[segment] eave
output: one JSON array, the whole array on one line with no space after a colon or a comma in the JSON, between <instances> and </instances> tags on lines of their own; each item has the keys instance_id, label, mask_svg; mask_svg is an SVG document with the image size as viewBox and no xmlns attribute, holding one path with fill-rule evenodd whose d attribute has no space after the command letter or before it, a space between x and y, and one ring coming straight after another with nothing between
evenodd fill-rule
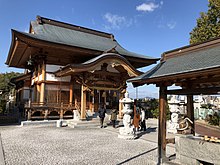
<instances>
[{"instance_id":1,"label":"eave","mask_svg":"<svg viewBox=\"0 0 220 165\"><path fill-rule=\"evenodd\" d=\"M213 86L220 86L220 67L216 67L218 68L215 68L200 70L184 73L175 74L157 77L153 78L149 78L142 80L128 80L128 82L131 82L135 87L140 86L147 84L155 84L158 86L162 85L160 84L165 84L168 86L170 86L174 84L178 86L184 87L186 85L190 85L196 87L201 87L199 86L206 85L216 83L218 83Z\"/></svg>"},{"instance_id":2,"label":"eave","mask_svg":"<svg viewBox=\"0 0 220 165\"><path fill-rule=\"evenodd\" d=\"M119 65L120 65L132 76L130 77L138 76L142 74L143 73L137 70L131 65L127 59L117 54L113 53L107 53L99 56L84 63L80 64L70 64L66 66L55 72L55 75L58 76L65 76L74 74L78 73L83 72L93 71L96 67L104 63L111 63L111 65L115 65L116 68L118 64Z\"/></svg>"},{"instance_id":3,"label":"eave","mask_svg":"<svg viewBox=\"0 0 220 165\"><path fill-rule=\"evenodd\" d=\"M30 56L33 57L36 55L43 54L47 56L47 62L48 64L66 65L69 63L73 63L70 61L76 61L77 63L81 63L97 56L103 53L102 51L88 49L84 48L76 47L65 44L53 42L48 41L33 37L32 34L27 34L13 30L12 31L12 41L6 64L12 67L22 68L26 68L26 61L29 60ZM128 56L122 55L127 58L130 63L136 68L147 66L154 63L158 60L158 58L146 59L135 57ZM67 54L64 59L63 57L63 53ZM61 58L63 59L58 61L57 57ZM51 55L50 51L52 51ZM15 55L16 53L16 57L15 59ZM64 60L63 64L62 63Z\"/></svg>"}]
</instances>

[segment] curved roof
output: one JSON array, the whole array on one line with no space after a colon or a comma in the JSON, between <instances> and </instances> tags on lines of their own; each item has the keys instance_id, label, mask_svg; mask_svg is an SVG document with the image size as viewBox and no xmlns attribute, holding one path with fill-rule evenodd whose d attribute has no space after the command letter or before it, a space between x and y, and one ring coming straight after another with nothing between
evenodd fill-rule
<instances>
[{"instance_id":1,"label":"curved roof","mask_svg":"<svg viewBox=\"0 0 220 165\"><path fill-rule=\"evenodd\" d=\"M146 83L154 83L159 82L165 80L173 79L174 77L181 76L182 80L188 74L194 74L192 75L202 76L201 72L203 72L207 70L215 70L220 68L220 41L219 39L215 41L217 43L206 42L203 44L199 44L200 48L194 47L199 45L197 45L193 46L184 48L168 52L163 54L162 61L152 69L141 75L132 79L128 80L128 82L132 82L135 86L138 85L142 85ZM206 44L208 45L203 45ZM183 50L186 49L188 50Z\"/></svg>"},{"instance_id":2,"label":"curved roof","mask_svg":"<svg viewBox=\"0 0 220 165\"><path fill-rule=\"evenodd\" d=\"M101 55L87 61L83 63L79 64L71 64L67 65L55 72L56 76L65 76L74 73L89 71L91 71L95 69L98 65L102 65L103 63L107 63L112 65L113 67L116 66L121 65L130 75L134 76L138 76L143 72L141 72L137 70L131 65L127 59L120 55L113 53L105 53Z\"/></svg>"},{"instance_id":3,"label":"curved roof","mask_svg":"<svg viewBox=\"0 0 220 165\"><path fill-rule=\"evenodd\" d=\"M48 63L59 65L66 65L75 61L81 63L87 60L95 57L101 54L110 52L116 53L123 56L127 58L132 65L136 68L144 67L154 63L160 58L155 58L131 52L125 49L117 42L112 34L107 33L94 30L79 26L73 25L42 17L38 16L36 21L31 21L29 33L12 30L12 41L6 64L10 66L24 68L26 67L26 62L30 57L30 51L33 57L38 54L46 53Z\"/></svg>"},{"instance_id":4,"label":"curved roof","mask_svg":"<svg viewBox=\"0 0 220 165\"><path fill-rule=\"evenodd\" d=\"M66 44L72 46L80 47L88 49L97 50L105 52L107 52L113 49L117 52L122 55L140 58L147 59L151 59L158 60L158 58L154 58L147 56L128 51L121 46L119 44L114 38L115 37L111 34L106 33L86 28L78 26L67 24L57 21L41 17L37 17L39 18L35 21L31 21L31 25L34 32L34 34L30 33L26 33L27 36L33 37L37 39L45 40L50 42L54 42L60 44Z\"/></svg>"}]
</instances>

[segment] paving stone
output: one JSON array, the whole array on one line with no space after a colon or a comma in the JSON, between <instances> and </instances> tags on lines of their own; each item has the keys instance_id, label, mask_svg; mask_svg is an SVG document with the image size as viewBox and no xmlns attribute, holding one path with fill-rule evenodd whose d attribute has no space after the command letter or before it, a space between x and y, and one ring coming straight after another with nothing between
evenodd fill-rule
<instances>
[{"instance_id":1,"label":"paving stone","mask_svg":"<svg viewBox=\"0 0 220 165\"><path fill-rule=\"evenodd\" d=\"M107 164L105 165L124 164L122 165L131 164L156 164L157 160L157 144L142 139L130 140L118 139L117 129L113 129L111 126L103 129L97 128L74 129L66 127L59 128L50 126L35 126L21 127L15 126L7 128L0 128L3 147L5 155L5 161L7 165L22 165L26 164L43 165L55 164L59 165L63 164L74 165L91 165L95 164L99 165Z\"/></svg>"}]
</instances>

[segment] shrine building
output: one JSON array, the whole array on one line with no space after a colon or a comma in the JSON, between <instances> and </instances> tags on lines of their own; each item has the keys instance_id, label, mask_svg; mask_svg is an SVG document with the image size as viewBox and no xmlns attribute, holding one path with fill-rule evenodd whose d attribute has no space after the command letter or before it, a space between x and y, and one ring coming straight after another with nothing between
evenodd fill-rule
<instances>
[{"instance_id":1,"label":"shrine building","mask_svg":"<svg viewBox=\"0 0 220 165\"><path fill-rule=\"evenodd\" d=\"M24 69L24 74L11 80L16 86L16 103L24 109L26 116L28 120L49 119L54 119L73 118L74 112L78 112L81 119L86 119L86 111L97 112L100 104L104 104L108 110L114 106L119 109L119 116L121 116L122 105L119 103L119 99L123 98L126 88L126 80L142 75L142 73L136 69L156 63L158 59L131 52L123 48L116 40L112 34L107 33L83 27L61 22L43 17L37 16L36 20L30 22L29 33L12 30L12 40L6 63L10 67L12 67Z\"/></svg>"}]
</instances>

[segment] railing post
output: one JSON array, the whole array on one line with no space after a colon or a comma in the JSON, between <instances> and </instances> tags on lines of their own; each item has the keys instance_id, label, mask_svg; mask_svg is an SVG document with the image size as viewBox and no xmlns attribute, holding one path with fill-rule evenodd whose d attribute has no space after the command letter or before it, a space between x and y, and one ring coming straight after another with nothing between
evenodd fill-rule
<instances>
[{"instance_id":1,"label":"railing post","mask_svg":"<svg viewBox=\"0 0 220 165\"><path fill-rule=\"evenodd\" d=\"M30 121L31 121L31 109L28 109L27 112L27 120Z\"/></svg>"},{"instance_id":2,"label":"railing post","mask_svg":"<svg viewBox=\"0 0 220 165\"><path fill-rule=\"evenodd\" d=\"M47 120L48 118L48 109L45 110L44 120Z\"/></svg>"},{"instance_id":3,"label":"railing post","mask_svg":"<svg viewBox=\"0 0 220 165\"><path fill-rule=\"evenodd\" d=\"M60 119L63 119L63 110L64 112L63 107L63 101L61 104L60 115Z\"/></svg>"}]
</instances>

